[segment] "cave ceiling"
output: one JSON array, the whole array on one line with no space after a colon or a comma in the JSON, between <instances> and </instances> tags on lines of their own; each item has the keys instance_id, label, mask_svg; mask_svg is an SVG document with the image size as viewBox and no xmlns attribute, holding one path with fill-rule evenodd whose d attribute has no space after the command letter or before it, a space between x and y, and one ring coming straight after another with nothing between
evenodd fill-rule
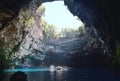
<instances>
[{"instance_id":1,"label":"cave ceiling","mask_svg":"<svg viewBox=\"0 0 120 81\"><path fill-rule=\"evenodd\" d=\"M72 14L78 16L82 21L82 22L87 24L89 28L91 25L92 24L97 29L98 33L106 43L109 48L113 50L115 50L115 45L117 40L118 43L120 40L120 34L119 30L120 24L120 14L119 10L120 12L119 6L120 6L118 1L112 0L64 0L65 5L67 5L69 10L70 10ZM46 2L53 1L55 0L0 0L0 11L6 10L9 11L13 12L17 15L22 7L25 6L27 7L31 1L34 1L36 3L36 7L38 7L41 3Z\"/></svg>"}]
</instances>

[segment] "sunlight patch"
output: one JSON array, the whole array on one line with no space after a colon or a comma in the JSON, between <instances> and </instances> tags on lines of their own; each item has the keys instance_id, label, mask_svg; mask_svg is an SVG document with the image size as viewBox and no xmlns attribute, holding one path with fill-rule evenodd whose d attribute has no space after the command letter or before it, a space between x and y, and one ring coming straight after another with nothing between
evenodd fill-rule
<instances>
[{"instance_id":1,"label":"sunlight patch","mask_svg":"<svg viewBox=\"0 0 120 81\"><path fill-rule=\"evenodd\" d=\"M80 19L76 16L72 16L74 15L68 10L67 6L64 5L64 1L55 1L51 2L47 2L42 4L42 6L46 7L45 8L45 12L43 17L42 15L42 19L43 19L50 24L52 24L56 26L59 32L64 28L78 28L83 24Z\"/></svg>"}]
</instances>

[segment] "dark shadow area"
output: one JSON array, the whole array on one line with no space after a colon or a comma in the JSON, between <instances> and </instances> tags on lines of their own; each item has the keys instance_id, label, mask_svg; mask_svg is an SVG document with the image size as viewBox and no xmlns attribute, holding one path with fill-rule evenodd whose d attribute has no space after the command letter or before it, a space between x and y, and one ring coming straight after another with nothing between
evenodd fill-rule
<instances>
[{"instance_id":1,"label":"dark shadow area","mask_svg":"<svg viewBox=\"0 0 120 81\"><path fill-rule=\"evenodd\" d=\"M10 77L10 81L29 81L27 79L27 75L23 72L17 71L19 72L16 72L12 75Z\"/></svg>"},{"instance_id":2,"label":"dark shadow area","mask_svg":"<svg viewBox=\"0 0 120 81\"><path fill-rule=\"evenodd\" d=\"M4 67L2 62L0 60L0 81L3 81L4 79Z\"/></svg>"}]
</instances>

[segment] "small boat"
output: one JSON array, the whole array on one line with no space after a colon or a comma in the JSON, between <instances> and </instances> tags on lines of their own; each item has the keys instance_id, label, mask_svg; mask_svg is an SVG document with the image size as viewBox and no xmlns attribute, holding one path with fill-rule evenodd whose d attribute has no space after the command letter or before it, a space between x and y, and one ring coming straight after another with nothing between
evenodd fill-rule
<instances>
[{"instance_id":1,"label":"small boat","mask_svg":"<svg viewBox=\"0 0 120 81\"><path fill-rule=\"evenodd\" d=\"M61 66L57 66L56 69L57 70L62 70L62 67Z\"/></svg>"}]
</instances>

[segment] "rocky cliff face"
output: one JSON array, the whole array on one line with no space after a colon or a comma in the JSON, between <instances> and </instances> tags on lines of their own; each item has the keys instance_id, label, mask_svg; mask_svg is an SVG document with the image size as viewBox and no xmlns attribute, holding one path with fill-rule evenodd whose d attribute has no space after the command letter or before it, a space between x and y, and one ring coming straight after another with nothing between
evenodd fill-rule
<instances>
[{"instance_id":1,"label":"rocky cliff face","mask_svg":"<svg viewBox=\"0 0 120 81\"><path fill-rule=\"evenodd\" d=\"M9 0L1 0L0 3L0 42L3 46L4 47L12 51L13 51L13 55L18 56L26 55L30 54L34 56L35 54L39 54L38 55L38 57L43 57L39 55L42 55L40 50L44 50L40 47L42 47L42 43L43 35L42 31L43 29L43 25L39 23L38 17L39 18L40 18L40 14L39 16L36 12L37 7L43 2L50 1L54 1L52 0ZM73 14L78 16L86 25L88 28L92 26L93 25L97 31L97 33L105 43L104 43L108 49L110 54L113 56L115 55L116 48L116 44L120 43L120 37L119 39L120 34L119 29L120 25L119 23L120 19L119 12L119 6L118 1L106 0L64 0L65 4L67 5L69 9ZM42 60L42 58L38 58L40 59Z\"/></svg>"},{"instance_id":2,"label":"rocky cliff face","mask_svg":"<svg viewBox=\"0 0 120 81\"><path fill-rule=\"evenodd\" d=\"M116 44L120 41L119 36L120 36L119 29L120 23L119 25L120 18L118 10L118 5L120 5L116 2L118 1L106 0L73 0L67 1L69 0L64 0L66 5L68 5L69 9L73 14L78 16L83 22L87 23L88 26L92 25L90 24L94 25L97 30L98 35L100 35L103 41L105 41L106 44L109 49L110 53L110 54L114 55L116 48Z\"/></svg>"},{"instance_id":3,"label":"rocky cliff face","mask_svg":"<svg viewBox=\"0 0 120 81\"><path fill-rule=\"evenodd\" d=\"M20 56L18 57L23 57L24 55L28 55L28 54L33 56L38 54L38 56L40 52L41 53L42 52L38 50L41 50L42 43L43 37L43 33L44 25L40 23L40 16L37 12L37 6L36 8L35 3L33 0L26 8L26 5L21 8L20 7L19 13L14 12L7 7L8 8L5 8L9 10L2 10L1 8L0 15L0 42L3 48L5 48L11 51L9 52L12 52L12 56L16 57ZM40 59L41 58L40 55L38 58ZM13 4L12 1L11 4ZM15 6L14 4L13 6Z\"/></svg>"},{"instance_id":4,"label":"rocky cliff face","mask_svg":"<svg viewBox=\"0 0 120 81\"><path fill-rule=\"evenodd\" d=\"M0 25L1 23L0 32L0 39L1 43L3 43L5 47L11 50L17 45L18 45L19 41L20 43L22 39L22 27L20 26L19 19L17 16L16 18L14 12L8 11L4 11L4 10L0 12L0 22L1 20Z\"/></svg>"}]
</instances>

